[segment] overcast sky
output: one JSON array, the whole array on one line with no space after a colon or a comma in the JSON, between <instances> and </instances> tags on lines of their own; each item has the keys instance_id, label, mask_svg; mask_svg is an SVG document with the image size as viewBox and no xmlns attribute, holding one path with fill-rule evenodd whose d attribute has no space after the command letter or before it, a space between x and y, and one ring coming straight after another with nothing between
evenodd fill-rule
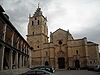
<instances>
[{"instance_id":1,"label":"overcast sky","mask_svg":"<svg viewBox=\"0 0 100 75\"><path fill-rule=\"evenodd\" d=\"M40 6L42 8L43 14L48 20L48 25L49 33L52 32L53 32L59 28L61 28L65 30L68 30L68 28L71 34L72 34L75 39L79 39L85 37L87 37L89 41L92 41L96 43L100 44L100 0L39 0ZM29 14L34 15L32 14L36 11L38 3L38 0L0 0L0 3L3 7L8 15L9 15L10 19L10 20L16 28L22 35L25 39L26 38L27 32L28 18Z\"/></svg>"}]
</instances>

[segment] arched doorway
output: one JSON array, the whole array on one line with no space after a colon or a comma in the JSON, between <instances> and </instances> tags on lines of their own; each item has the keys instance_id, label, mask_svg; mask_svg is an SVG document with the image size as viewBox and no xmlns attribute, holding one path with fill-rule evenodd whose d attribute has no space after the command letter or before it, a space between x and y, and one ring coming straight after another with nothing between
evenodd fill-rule
<instances>
[{"instance_id":1,"label":"arched doorway","mask_svg":"<svg viewBox=\"0 0 100 75\"><path fill-rule=\"evenodd\" d=\"M79 60L75 60L75 67L76 69L80 68L80 61Z\"/></svg>"},{"instance_id":2,"label":"arched doorway","mask_svg":"<svg viewBox=\"0 0 100 75\"><path fill-rule=\"evenodd\" d=\"M64 57L60 57L59 59L58 57L58 68L60 69L64 69L65 67L65 58Z\"/></svg>"},{"instance_id":3,"label":"arched doorway","mask_svg":"<svg viewBox=\"0 0 100 75\"><path fill-rule=\"evenodd\" d=\"M49 62L47 61L45 61L45 66L49 66Z\"/></svg>"}]
</instances>

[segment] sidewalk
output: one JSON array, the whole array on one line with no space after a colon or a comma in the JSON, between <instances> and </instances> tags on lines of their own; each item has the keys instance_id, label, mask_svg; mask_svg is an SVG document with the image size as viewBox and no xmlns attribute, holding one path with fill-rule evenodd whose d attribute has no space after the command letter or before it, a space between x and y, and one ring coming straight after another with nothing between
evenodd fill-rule
<instances>
[{"instance_id":1,"label":"sidewalk","mask_svg":"<svg viewBox=\"0 0 100 75\"><path fill-rule=\"evenodd\" d=\"M25 72L29 70L29 68L21 68L19 69L7 70L0 71L0 75L17 75Z\"/></svg>"}]
</instances>

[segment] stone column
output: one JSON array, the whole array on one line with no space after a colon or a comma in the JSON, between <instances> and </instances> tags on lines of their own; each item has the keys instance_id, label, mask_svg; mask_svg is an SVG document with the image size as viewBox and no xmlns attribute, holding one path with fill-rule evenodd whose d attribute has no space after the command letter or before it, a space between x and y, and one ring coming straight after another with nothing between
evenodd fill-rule
<instances>
[{"instance_id":1,"label":"stone column","mask_svg":"<svg viewBox=\"0 0 100 75\"><path fill-rule=\"evenodd\" d=\"M23 57L23 61L22 59L23 66L24 68L24 55Z\"/></svg>"},{"instance_id":2,"label":"stone column","mask_svg":"<svg viewBox=\"0 0 100 75\"><path fill-rule=\"evenodd\" d=\"M12 55L13 51L11 50L10 49L9 60L9 67L10 71L12 68Z\"/></svg>"},{"instance_id":3,"label":"stone column","mask_svg":"<svg viewBox=\"0 0 100 75\"><path fill-rule=\"evenodd\" d=\"M26 47L26 55L27 53L27 45Z\"/></svg>"},{"instance_id":4,"label":"stone column","mask_svg":"<svg viewBox=\"0 0 100 75\"><path fill-rule=\"evenodd\" d=\"M96 48L97 58L96 57L97 62L96 65L100 64L100 60L98 59L100 59L99 54L99 48L97 44Z\"/></svg>"},{"instance_id":5,"label":"stone column","mask_svg":"<svg viewBox=\"0 0 100 75\"><path fill-rule=\"evenodd\" d=\"M14 31L12 34L11 44L13 47L14 35Z\"/></svg>"},{"instance_id":6,"label":"stone column","mask_svg":"<svg viewBox=\"0 0 100 75\"><path fill-rule=\"evenodd\" d=\"M1 46L0 49L0 70L4 70L3 69L4 58L4 54L5 46Z\"/></svg>"},{"instance_id":7,"label":"stone column","mask_svg":"<svg viewBox=\"0 0 100 75\"><path fill-rule=\"evenodd\" d=\"M16 52L15 61L16 69L18 69L18 58L19 60L18 56L18 52ZM19 37L17 37L17 42L18 40L17 45L17 50L19 47Z\"/></svg>"},{"instance_id":8,"label":"stone column","mask_svg":"<svg viewBox=\"0 0 100 75\"><path fill-rule=\"evenodd\" d=\"M25 67L28 67L29 63L28 62L28 58L29 57L25 56Z\"/></svg>"},{"instance_id":9,"label":"stone column","mask_svg":"<svg viewBox=\"0 0 100 75\"><path fill-rule=\"evenodd\" d=\"M84 65L86 66L84 67L89 66L89 57L87 44L87 38L85 36L83 39L84 41L84 43L85 47L84 45L85 50L86 60L85 58L86 63Z\"/></svg>"},{"instance_id":10,"label":"stone column","mask_svg":"<svg viewBox=\"0 0 100 75\"><path fill-rule=\"evenodd\" d=\"M5 46L1 46L0 51L0 59L1 63L0 64L0 70L3 70L4 56ZM4 32L3 40L5 43L6 34L7 24L5 24L3 34Z\"/></svg>"},{"instance_id":11,"label":"stone column","mask_svg":"<svg viewBox=\"0 0 100 75\"><path fill-rule=\"evenodd\" d=\"M17 37L17 42L18 40L17 45L17 49L19 49L19 37Z\"/></svg>"},{"instance_id":12,"label":"stone column","mask_svg":"<svg viewBox=\"0 0 100 75\"><path fill-rule=\"evenodd\" d=\"M6 34L7 28L7 24L5 24L4 31L3 41L5 42Z\"/></svg>"},{"instance_id":13,"label":"stone column","mask_svg":"<svg viewBox=\"0 0 100 75\"><path fill-rule=\"evenodd\" d=\"M11 44L13 48L14 37L14 33L13 31L11 39ZM14 64L15 65L14 63L13 65L13 56L11 56L11 70ZM13 55L13 50L10 52L12 52L11 55Z\"/></svg>"},{"instance_id":14,"label":"stone column","mask_svg":"<svg viewBox=\"0 0 100 75\"><path fill-rule=\"evenodd\" d=\"M29 68L33 67L32 66L32 62L30 61L32 61L31 50L29 50Z\"/></svg>"},{"instance_id":15,"label":"stone column","mask_svg":"<svg viewBox=\"0 0 100 75\"><path fill-rule=\"evenodd\" d=\"M38 65L43 65L43 53L41 48L40 53L40 64Z\"/></svg>"},{"instance_id":16,"label":"stone column","mask_svg":"<svg viewBox=\"0 0 100 75\"><path fill-rule=\"evenodd\" d=\"M26 65L27 69L29 66L29 59L30 58L26 57L27 60Z\"/></svg>"},{"instance_id":17,"label":"stone column","mask_svg":"<svg viewBox=\"0 0 100 75\"><path fill-rule=\"evenodd\" d=\"M24 67L26 67L26 55L24 58Z\"/></svg>"},{"instance_id":18,"label":"stone column","mask_svg":"<svg viewBox=\"0 0 100 75\"><path fill-rule=\"evenodd\" d=\"M20 59L19 64L20 69L22 66L22 55L20 53L20 57L19 61Z\"/></svg>"},{"instance_id":19,"label":"stone column","mask_svg":"<svg viewBox=\"0 0 100 75\"><path fill-rule=\"evenodd\" d=\"M24 47L23 50L24 48L23 52L25 53L25 45L24 43Z\"/></svg>"},{"instance_id":20,"label":"stone column","mask_svg":"<svg viewBox=\"0 0 100 75\"><path fill-rule=\"evenodd\" d=\"M15 60L16 70L18 67L18 53L16 51Z\"/></svg>"},{"instance_id":21,"label":"stone column","mask_svg":"<svg viewBox=\"0 0 100 75\"><path fill-rule=\"evenodd\" d=\"M87 46L85 46L86 54L86 64L84 65L89 66L89 58Z\"/></svg>"}]
</instances>

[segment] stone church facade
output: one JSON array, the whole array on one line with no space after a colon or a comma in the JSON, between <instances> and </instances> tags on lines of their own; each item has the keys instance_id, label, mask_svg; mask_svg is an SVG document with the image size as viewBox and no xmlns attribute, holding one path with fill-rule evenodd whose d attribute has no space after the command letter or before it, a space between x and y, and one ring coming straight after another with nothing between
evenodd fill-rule
<instances>
[{"instance_id":1,"label":"stone church facade","mask_svg":"<svg viewBox=\"0 0 100 75\"><path fill-rule=\"evenodd\" d=\"M94 66L98 64L99 64L99 51L98 44L95 43L87 40L87 38L85 37L81 39L74 39L70 32L68 31L70 30L66 31L64 30L59 28L59 29L52 33L51 31L50 36L50 43L48 40L49 36L48 38L48 29L46 16L45 18L42 13L41 8L38 7L36 11L33 15L34 16L29 16L28 31L27 40L30 46L33 47L33 51L31 52L32 54L32 61L31 61L33 66L44 65L47 63L47 64L52 66L56 68L66 68L70 67L73 68L77 66L75 65L79 65L81 67Z\"/></svg>"}]
</instances>

